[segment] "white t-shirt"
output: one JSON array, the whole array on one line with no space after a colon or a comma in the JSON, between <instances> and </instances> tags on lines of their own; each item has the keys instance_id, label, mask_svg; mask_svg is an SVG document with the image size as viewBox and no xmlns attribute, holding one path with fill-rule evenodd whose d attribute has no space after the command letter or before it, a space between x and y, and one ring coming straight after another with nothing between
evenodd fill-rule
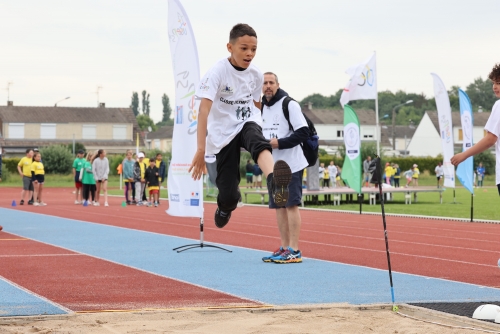
<instances>
[{"instance_id":1,"label":"white t-shirt","mask_svg":"<svg viewBox=\"0 0 500 334\"><path fill-rule=\"evenodd\" d=\"M439 167L441 166L436 166L435 171L437 177L445 175L444 174L444 170L443 166Z\"/></svg>"},{"instance_id":2,"label":"white t-shirt","mask_svg":"<svg viewBox=\"0 0 500 334\"><path fill-rule=\"evenodd\" d=\"M240 131L246 122L252 121L260 125L262 120L260 110L254 105L253 101L259 102L263 83L263 74L257 67L252 64L243 71L236 70L231 64L227 58L219 60L205 75L196 89L196 96L198 99L207 98L213 102L208 118L208 122L207 127L208 133L206 141L206 154L216 154L232 140Z\"/></svg>"},{"instance_id":3,"label":"white t-shirt","mask_svg":"<svg viewBox=\"0 0 500 334\"><path fill-rule=\"evenodd\" d=\"M324 168L320 166L319 169L319 178L322 179L324 178L324 170L325 170Z\"/></svg>"},{"instance_id":4,"label":"white t-shirt","mask_svg":"<svg viewBox=\"0 0 500 334\"><path fill-rule=\"evenodd\" d=\"M293 130L290 130L289 125L285 117L284 117L282 104L285 97L284 97L269 108L269 106L264 106L262 114L262 128L264 137L269 140L273 138L279 139L288 137L293 134ZM273 149L273 157L275 161L280 160L287 162L291 169L292 173L302 170L308 166L308 164L301 147L298 145L289 149ZM303 127L307 127L307 123L303 115L299 104L291 100L288 106L290 123L295 130L299 129Z\"/></svg>"},{"instance_id":5,"label":"white t-shirt","mask_svg":"<svg viewBox=\"0 0 500 334\"><path fill-rule=\"evenodd\" d=\"M336 178L337 173L338 171L336 166L334 165L330 165L327 167L329 172L330 178Z\"/></svg>"},{"instance_id":6,"label":"white t-shirt","mask_svg":"<svg viewBox=\"0 0 500 334\"><path fill-rule=\"evenodd\" d=\"M497 141L495 145L496 159L496 184L500 184L500 99L494 105L490 116L486 124L484 129L489 132L497 136Z\"/></svg>"}]
</instances>

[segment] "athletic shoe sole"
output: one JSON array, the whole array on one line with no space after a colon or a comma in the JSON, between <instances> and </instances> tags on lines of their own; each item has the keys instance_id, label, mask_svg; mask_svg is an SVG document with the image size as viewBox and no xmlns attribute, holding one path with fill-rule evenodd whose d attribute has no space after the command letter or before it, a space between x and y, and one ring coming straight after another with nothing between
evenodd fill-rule
<instances>
[{"instance_id":1,"label":"athletic shoe sole","mask_svg":"<svg viewBox=\"0 0 500 334\"><path fill-rule=\"evenodd\" d=\"M292 174L291 170L289 166L284 160L279 160L275 162L273 170L273 183L274 181L273 189L273 195L275 204L279 207L284 207L288 200L289 194L288 187L290 183L292 178Z\"/></svg>"},{"instance_id":2,"label":"athletic shoe sole","mask_svg":"<svg viewBox=\"0 0 500 334\"><path fill-rule=\"evenodd\" d=\"M283 260L275 260L271 262L273 262L278 264L282 264L297 263L302 263L302 258L297 258L299 259Z\"/></svg>"}]
</instances>

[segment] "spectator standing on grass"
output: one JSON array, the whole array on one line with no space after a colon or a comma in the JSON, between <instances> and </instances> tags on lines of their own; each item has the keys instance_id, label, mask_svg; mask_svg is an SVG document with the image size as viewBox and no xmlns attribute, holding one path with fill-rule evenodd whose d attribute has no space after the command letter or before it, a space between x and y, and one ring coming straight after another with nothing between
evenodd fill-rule
<instances>
[{"instance_id":1,"label":"spectator standing on grass","mask_svg":"<svg viewBox=\"0 0 500 334\"><path fill-rule=\"evenodd\" d=\"M482 187L483 186L483 182L485 174L485 169L483 166L482 162L480 162L479 165L476 170L477 176L477 181L478 187Z\"/></svg>"},{"instance_id":2,"label":"spectator standing on grass","mask_svg":"<svg viewBox=\"0 0 500 334\"><path fill-rule=\"evenodd\" d=\"M34 203L32 198L34 189L32 181L31 165L33 161L33 155L34 153L32 149L26 149L26 156L21 159L18 164L17 167L20 176L21 176L23 183L23 188L21 194L21 198L20 205L24 205L26 193L29 193L29 199L28 204L31 205Z\"/></svg>"},{"instance_id":3,"label":"spectator standing on grass","mask_svg":"<svg viewBox=\"0 0 500 334\"><path fill-rule=\"evenodd\" d=\"M136 206L141 206L143 205L142 196L143 193L145 188L145 176L146 166L144 162L144 155L141 151L138 155L138 161L135 162L134 167L134 172L135 192L135 196L136 194L135 201L137 202Z\"/></svg>"},{"instance_id":4,"label":"spectator standing on grass","mask_svg":"<svg viewBox=\"0 0 500 334\"><path fill-rule=\"evenodd\" d=\"M330 161L330 165L327 167L329 174L331 186L335 188L336 186L336 182L337 168L334 163L334 161Z\"/></svg>"},{"instance_id":5,"label":"spectator standing on grass","mask_svg":"<svg viewBox=\"0 0 500 334\"><path fill-rule=\"evenodd\" d=\"M140 153L142 153L144 157L143 162L145 164L146 168L149 166L149 161L150 159L146 157L146 153L144 151L140 151ZM147 202L146 190L146 186L145 188L144 186L142 196L142 200L143 202Z\"/></svg>"},{"instance_id":6,"label":"spectator standing on grass","mask_svg":"<svg viewBox=\"0 0 500 334\"><path fill-rule=\"evenodd\" d=\"M166 175L166 165L162 158L162 154L161 153L157 153L155 157L155 167L158 168L158 173L159 173L158 177L159 181L159 185L160 189L162 185L162 183L165 179ZM158 195L160 193L159 191Z\"/></svg>"},{"instance_id":7,"label":"spectator standing on grass","mask_svg":"<svg viewBox=\"0 0 500 334\"><path fill-rule=\"evenodd\" d=\"M405 177L407 182L406 183L405 188L408 188L412 181L414 171L414 167L411 168L411 169L405 172L404 173Z\"/></svg>"},{"instance_id":8,"label":"spectator standing on grass","mask_svg":"<svg viewBox=\"0 0 500 334\"><path fill-rule=\"evenodd\" d=\"M401 170L398 164L395 164L394 167L394 187L399 188L400 186Z\"/></svg>"},{"instance_id":9,"label":"spectator standing on grass","mask_svg":"<svg viewBox=\"0 0 500 334\"><path fill-rule=\"evenodd\" d=\"M86 160L81 171L80 176L81 181L83 186L83 205L95 205L95 200L96 184L93 173L92 168L93 153L87 152ZM93 202L89 203L89 198L91 198Z\"/></svg>"},{"instance_id":10,"label":"spectator standing on grass","mask_svg":"<svg viewBox=\"0 0 500 334\"><path fill-rule=\"evenodd\" d=\"M385 178L386 184L390 185L391 184L390 179L391 181L392 170L393 170L389 162L387 162L385 168Z\"/></svg>"},{"instance_id":11,"label":"spectator standing on grass","mask_svg":"<svg viewBox=\"0 0 500 334\"><path fill-rule=\"evenodd\" d=\"M127 150L125 159L122 162L122 169L125 188L124 186L124 192L126 203L129 205L133 203L130 199L129 194L130 191L135 188L133 170L135 162L132 157L132 150ZM132 200L134 200L133 193L130 193L132 196Z\"/></svg>"},{"instance_id":12,"label":"spectator standing on grass","mask_svg":"<svg viewBox=\"0 0 500 334\"><path fill-rule=\"evenodd\" d=\"M151 207L153 205L158 208L158 200L160 188L159 187L159 170L156 166L156 162L153 157L150 161L150 166L146 169L145 174L145 184L147 188L149 195L149 201L147 204L148 207Z\"/></svg>"},{"instance_id":13,"label":"spectator standing on grass","mask_svg":"<svg viewBox=\"0 0 500 334\"><path fill-rule=\"evenodd\" d=\"M342 169L339 164L338 166L337 164L337 170L336 181L337 187L342 187L342 185L343 184L344 185L346 184L341 179L341 175ZM342 184L341 185L341 180L342 182Z\"/></svg>"},{"instance_id":14,"label":"spectator standing on grass","mask_svg":"<svg viewBox=\"0 0 500 334\"><path fill-rule=\"evenodd\" d=\"M262 188L262 175L263 173L259 166L257 162L253 165L253 183L255 188L257 189L259 187L261 190Z\"/></svg>"},{"instance_id":15,"label":"spectator standing on grass","mask_svg":"<svg viewBox=\"0 0 500 334\"><path fill-rule=\"evenodd\" d=\"M251 162L251 160L247 160L247 163L245 168L246 172L246 183L247 187L252 188L253 178L253 166Z\"/></svg>"},{"instance_id":16,"label":"spectator standing on grass","mask_svg":"<svg viewBox=\"0 0 500 334\"><path fill-rule=\"evenodd\" d=\"M305 189L307 186L307 168L304 168L302 179L302 184L303 184L302 188Z\"/></svg>"},{"instance_id":17,"label":"spectator standing on grass","mask_svg":"<svg viewBox=\"0 0 500 334\"><path fill-rule=\"evenodd\" d=\"M371 162L371 158L372 157L368 156L367 157L363 162L363 169L365 186L368 187L370 187L370 183L371 175L369 171L369 167Z\"/></svg>"},{"instance_id":18,"label":"spectator standing on grass","mask_svg":"<svg viewBox=\"0 0 500 334\"><path fill-rule=\"evenodd\" d=\"M288 101L288 122L283 112L284 102L288 95L284 90L280 89L278 79L274 73L266 72L264 76L263 91L264 95L262 113L263 122L262 129L265 138L271 138L270 143L273 149L272 154L275 161L282 160L289 165L292 173L289 187L289 196L288 201L284 208L277 207L270 190L269 193L269 209L275 209L281 240L281 247L269 256L262 258L263 262L288 263L298 263L303 262L299 248L299 238L301 223L301 217L299 209L302 199L302 187L301 183L303 171L308 165L300 144L308 138L309 132L308 126L299 104L293 100ZM329 182L328 170L325 170L323 184Z\"/></svg>"},{"instance_id":19,"label":"spectator standing on grass","mask_svg":"<svg viewBox=\"0 0 500 334\"><path fill-rule=\"evenodd\" d=\"M323 184L324 174L325 169L324 167L324 163L320 163L318 171L319 171L319 184L320 190L322 185Z\"/></svg>"},{"instance_id":20,"label":"spectator standing on grass","mask_svg":"<svg viewBox=\"0 0 500 334\"><path fill-rule=\"evenodd\" d=\"M328 168L325 168L324 171L323 183L323 187L329 188L330 186L330 176Z\"/></svg>"},{"instance_id":21,"label":"spectator standing on grass","mask_svg":"<svg viewBox=\"0 0 500 334\"><path fill-rule=\"evenodd\" d=\"M40 152L36 152L33 156L33 161L31 165L31 169L33 185L34 190L33 193L34 197L34 201L33 206L46 206L42 199L44 180L44 167L41 161L41 156Z\"/></svg>"},{"instance_id":22,"label":"spectator standing on grass","mask_svg":"<svg viewBox=\"0 0 500 334\"><path fill-rule=\"evenodd\" d=\"M102 189L104 196L104 206L107 207L109 206L108 201L108 197L107 188L109 172L109 162L106 156L106 151L102 149L99 149L96 154L93 160L92 164L93 164L92 168L95 181L96 179L96 194L95 205L99 207L100 193Z\"/></svg>"},{"instance_id":23,"label":"spectator standing on grass","mask_svg":"<svg viewBox=\"0 0 500 334\"><path fill-rule=\"evenodd\" d=\"M500 195L500 115L500 100L497 100L493 106L491 113L485 126L486 134L480 141L467 150L452 157L450 162L454 165L457 166L467 158L478 154L488 149L495 144L496 160L496 184ZM500 63L495 65L489 75L489 78L493 85L493 91L496 97L500 99ZM500 259L498 263L500 264Z\"/></svg>"},{"instance_id":24,"label":"spectator standing on grass","mask_svg":"<svg viewBox=\"0 0 500 334\"><path fill-rule=\"evenodd\" d=\"M418 181L420 172L417 164L414 164L413 167L413 173L412 178L413 182L413 186L416 187L418 186Z\"/></svg>"},{"instance_id":25,"label":"spectator standing on grass","mask_svg":"<svg viewBox=\"0 0 500 334\"><path fill-rule=\"evenodd\" d=\"M77 153L77 157L75 159L73 163L72 169L74 178L75 186L75 204L81 204L82 200L82 188L83 186L80 180L80 175L81 169L82 169L85 162L85 159L83 158L84 152L83 150L79 150Z\"/></svg>"},{"instance_id":26,"label":"spectator standing on grass","mask_svg":"<svg viewBox=\"0 0 500 334\"><path fill-rule=\"evenodd\" d=\"M441 180L443 180L444 176L444 169L441 162L438 162L438 166L435 167L435 172L437 180L437 187L438 189L443 186L441 184Z\"/></svg>"}]
</instances>

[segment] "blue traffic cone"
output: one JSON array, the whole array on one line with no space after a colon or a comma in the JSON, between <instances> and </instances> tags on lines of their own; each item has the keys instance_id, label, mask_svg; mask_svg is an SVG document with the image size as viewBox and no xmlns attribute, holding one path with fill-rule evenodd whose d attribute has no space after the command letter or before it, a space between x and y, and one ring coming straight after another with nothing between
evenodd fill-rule
<instances>
[{"instance_id":1,"label":"blue traffic cone","mask_svg":"<svg viewBox=\"0 0 500 334\"><path fill-rule=\"evenodd\" d=\"M88 201L84 201L83 206L86 207L88 206Z\"/></svg>"},{"instance_id":2,"label":"blue traffic cone","mask_svg":"<svg viewBox=\"0 0 500 334\"><path fill-rule=\"evenodd\" d=\"M17 205L15 200L13 200L11 205L12 207L16 207Z\"/></svg>"}]
</instances>

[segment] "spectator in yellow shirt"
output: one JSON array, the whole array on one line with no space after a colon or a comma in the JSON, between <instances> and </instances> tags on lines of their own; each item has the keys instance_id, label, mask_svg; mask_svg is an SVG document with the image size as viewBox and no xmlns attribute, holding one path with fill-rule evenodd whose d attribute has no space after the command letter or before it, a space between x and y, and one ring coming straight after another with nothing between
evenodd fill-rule
<instances>
[{"instance_id":1,"label":"spectator in yellow shirt","mask_svg":"<svg viewBox=\"0 0 500 334\"><path fill-rule=\"evenodd\" d=\"M391 184L390 182L393 170L393 169L390 165L390 163L386 163L385 172L386 185L387 184Z\"/></svg>"},{"instance_id":2,"label":"spectator in yellow shirt","mask_svg":"<svg viewBox=\"0 0 500 334\"><path fill-rule=\"evenodd\" d=\"M31 165L31 171L34 190L34 201L33 206L44 206L47 204L42 201L42 196L44 180L44 167L41 161L41 152L36 152L33 156L33 161Z\"/></svg>"},{"instance_id":3,"label":"spectator in yellow shirt","mask_svg":"<svg viewBox=\"0 0 500 334\"><path fill-rule=\"evenodd\" d=\"M418 186L418 180L420 172L419 171L418 166L419 165L415 164L413 166L413 174L412 178L413 182L413 186Z\"/></svg>"},{"instance_id":4,"label":"spectator in yellow shirt","mask_svg":"<svg viewBox=\"0 0 500 334\"><path fill-rule=\"evenodd\" d=\"M33 161L33 149L26 149L26 156L22 158L19 162L17 167L19 174L22 179L23 183L23 189L21 193L21 198L20 205L24 205L26 193L29 192L29 198L31 198L33 194L33 189L34 191L32 180L31 165ZM33 204L33 200L29 200L27 204L31 205Z\"/></svg>"}]
</instances>

